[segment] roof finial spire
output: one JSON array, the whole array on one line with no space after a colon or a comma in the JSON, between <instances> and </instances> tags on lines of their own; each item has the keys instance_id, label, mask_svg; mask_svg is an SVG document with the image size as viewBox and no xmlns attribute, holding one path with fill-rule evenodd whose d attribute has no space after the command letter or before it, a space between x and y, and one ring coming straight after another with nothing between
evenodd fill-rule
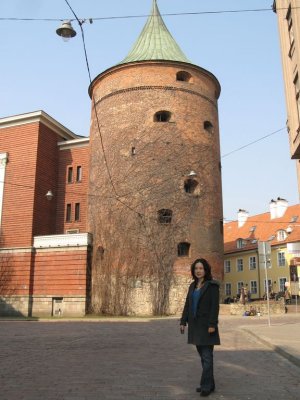
<instances>
[{"instance_id":1,"label":"roof finial spire","mask_svg":"<svg viewBox=\"0 0 300 400\"><path fill-rule=\"evenodd\" d=\"M162 18L157 5L157 0L153 0L151 13L139 37L128 56L120 64L139 61L156 60L177 61L190 63L168 30Z\"/></svg>"}]
</instances>

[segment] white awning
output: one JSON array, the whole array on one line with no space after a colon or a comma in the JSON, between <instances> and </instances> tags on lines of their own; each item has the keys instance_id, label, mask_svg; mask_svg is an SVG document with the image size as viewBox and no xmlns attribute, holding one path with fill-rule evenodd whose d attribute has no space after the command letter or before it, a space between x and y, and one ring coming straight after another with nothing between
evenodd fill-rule
<instances>
[{"instance_id":1,"label":"white awning","mask_svg":"<svg viewBox=\"0 0 300 400\"><path fill-rule=\"evenodd\" d=\"M293 243L288 243L287 246L287 250L289 254L300 255L300 242L295 242Z\"/></svg>"}]
</instances>

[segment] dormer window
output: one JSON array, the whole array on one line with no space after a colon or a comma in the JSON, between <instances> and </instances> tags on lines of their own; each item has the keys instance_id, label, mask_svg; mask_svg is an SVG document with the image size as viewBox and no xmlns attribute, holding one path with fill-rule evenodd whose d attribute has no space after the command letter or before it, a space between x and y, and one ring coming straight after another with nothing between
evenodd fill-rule
<instances>
[{"instance_id":1,"label":"dormer window","mask_svg":"<svg viewBox=\"0 0 300 400\"><path fill-rule=\"evenodd\" d=\"M287 232L285 230L281 229L282 230L278 230L277 233L277 240L280 241L284 241L287 237Z\"/></svg>"},{"instance_id":2,"label":"dormer window","mask_svg":"<svg viewBox=\"0 0 300 400\"><path fill-rule=\"evenodd\" d=\"M246 241L244 240L245 239L239 238L236 243L238 249L240 249L246 246Z\"/></svg>"},{"instance_id":3,"label":"dormer window","mask_svg":"<svg viewBox=\"0 0 300 400\"><path fill-rule=\"evenodd\" d=\"M154 116L154 122L169 122L171 118L171 113L168 111L158 111Z\"/></svg>"},{"instance_id":4,"label":"dormer window","mask_svg":"<svg viewBox=\"0 0 300 400\"><path fill-rule=\"evenodd\" d=\"M176 80L179 81L188 82L190 81L192 76L191 75L191 74L185 71L179 71L176 75Z\"/></svg>"}]
</instances>

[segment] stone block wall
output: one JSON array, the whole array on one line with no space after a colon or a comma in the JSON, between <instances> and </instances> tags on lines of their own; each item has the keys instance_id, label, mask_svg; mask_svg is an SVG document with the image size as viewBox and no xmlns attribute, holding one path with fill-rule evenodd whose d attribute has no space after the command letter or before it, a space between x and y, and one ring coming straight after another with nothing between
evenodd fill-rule
<instances>
[{"instance_id":1,"label":"stone block wall","mask_svg":"<svg viewBox=\"0 0 300 400\"><path fill-rule=\"evenodd\" d=\"M230 314L233 315L237 315L242 316L245 312L246 311L250 311L250 307L257 311L255 312L260 312L261 315L265 315L268 314L268 309L267 302L265 301L255 301L253 302L247 303L244 305L240 303L234 303L230 304ZM270 314L281 314L285 313L285 306L283 298L282 300L276 301L270 301Z\"/></svg>"}]
</instances>

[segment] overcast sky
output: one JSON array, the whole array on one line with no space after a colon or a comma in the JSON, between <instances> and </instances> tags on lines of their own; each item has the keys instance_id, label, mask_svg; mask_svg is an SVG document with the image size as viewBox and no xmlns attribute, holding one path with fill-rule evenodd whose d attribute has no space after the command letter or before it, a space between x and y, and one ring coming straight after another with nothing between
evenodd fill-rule
<instances>
[{"instance_id":1,"label":"overcast sky","mask_svg":"<svg viewBox=\"0 0 300 400\"><path fill-rule=\"evenodd\" d=\"M157 0L161 13L177 13L268 8L270 11L235 13L222 13L195 15L165 16L164 20L173 36L191 62L212 72L220 82L222 89L219 105L221 152L223 156L240 147L286 127L286 113L276 14L271 11L271 0ZM61 23L54 21L12 21L0 20L0 46L1 51L0 74L0 118L42 109L77 134L88 136L90 120L90 100L87 93L89 83L79 27L73 23L78 35L65 44L54 32ZM235 219L238 208L245 208L252 215L268 211L270 200L279 196L287 199L291 205L298 203L295 163L290 160L287 131L284 129L270 137L244 149L222 158L224 217L229 220ZM92 78L120 61L127 55L145 23L146 17L134 18L95 20L93 24L83 23ZM145 15L150 12L152 0L68 0L80 18ZM25 18L73 18L65 0L0 0L0 18L10 17Z\"/></svg>"}]
</instances>

